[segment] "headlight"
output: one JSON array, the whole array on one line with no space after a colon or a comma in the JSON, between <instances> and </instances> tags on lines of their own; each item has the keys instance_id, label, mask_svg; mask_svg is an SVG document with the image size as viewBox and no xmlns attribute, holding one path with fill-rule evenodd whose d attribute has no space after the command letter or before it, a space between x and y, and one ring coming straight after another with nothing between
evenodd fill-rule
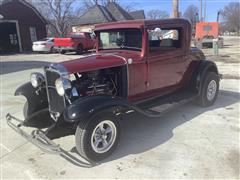
<instances>
[{"instance_id":1,"label":"headlight","mask_svg":"<svg viewBox=\"0 0 240 180\"><path fill-rule=\"evenodd\" d=\"M44 76L40 73L32 73L30 76L30 81L33 87L35 88L41 85L44 81Z\"/></svg>"},{"instance_id":2,"label":"headlight","mask_svg":"<svg viewBox=\"0 0 240 180\"><path fill-rule=\"evenodd\" d=\"M55 85L57 92L60 96L63 96L64 95L66 90L69 89L71 89L71 81L67 79L64 78L60 78L55 81Z\"/></svg>"}]
</instances>

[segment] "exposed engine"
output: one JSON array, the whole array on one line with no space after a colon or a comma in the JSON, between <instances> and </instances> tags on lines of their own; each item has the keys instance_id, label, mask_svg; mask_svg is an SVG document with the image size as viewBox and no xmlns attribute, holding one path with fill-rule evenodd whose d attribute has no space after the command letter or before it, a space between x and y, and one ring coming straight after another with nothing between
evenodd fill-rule
<instances>
[{"instance_id":1,"label":"exposed engine","mask_svg":"<svg viewBox=\"0 0 240 180\"><path fill-rule=\"evenodd\" d=\"M80 97L88 96L103 95L109 95L113 96L117 95L117 78L115 73L110 70L99 70L95 71L87 72L83 73L79 73L75 74L75 76L76 80L73 82L76 89Z\"/></svg>"}]
</instances>

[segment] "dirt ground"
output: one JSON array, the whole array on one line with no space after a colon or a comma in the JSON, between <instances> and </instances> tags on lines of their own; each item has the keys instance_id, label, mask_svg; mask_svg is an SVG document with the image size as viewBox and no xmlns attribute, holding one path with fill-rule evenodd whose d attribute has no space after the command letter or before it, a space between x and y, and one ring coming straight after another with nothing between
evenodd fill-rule
<instances>
[{"instance_id":1,"label":"dirt ground","mask_svg":"<svg viewBox=\"0 0 240 180\"><path fill-rule=\"evenodd\" d=\"M225 41L225 47L221 49L219 57L214 57L212 48L204 50L208 58L216 61L220 72L224 78L221 82L220 90L218 98L216 102L212 107L206 108L199 107L194 104L187 104L160 118L148 118L135 113L130 115L121 122L122 130L120 144L116 151L109 158L98 164L94 165L86 164L86 162L77 155L75 147L74 136L62 138L56 140L64 149L76 158L74 163L60 156L46 153L25 140L10 128L6 123L5 116L8 112L20 118L23 118L22 111L25 100L22 96L16 97L13 96L16 87L29 80L29 74L35 71L39 71L42 66L49 63L81 57L73 54L66 55L52 54L26 54L1 56L0 94L1 110L0 118L1 148L0 161L1 159L0 179L101 179L105 178L112 179L191 179L195 178L206 179L220 178L223 179L239 179L239 167L240 161L239 157L240 147L239 139L240 131L240 89L239 70L240 52L239 37L224 37Z\"/></svg>"},{"instance_id":2,"label":"dirt ground","mask_svg":"<svg viewBox=\"0 0 240 180\"><path fill-rule=\"evenodd\" d=\"M224 39L224 47L219 49L219 56L214 56L214 50L212 49L203 49L204 52L207 58L207 59L212 60L216 63L218 67L220 72L223 76L223 78L228 79L240 79L240 37L235 37L229 36L231 37L225 36Z\"/></svg>"}]
</instances>

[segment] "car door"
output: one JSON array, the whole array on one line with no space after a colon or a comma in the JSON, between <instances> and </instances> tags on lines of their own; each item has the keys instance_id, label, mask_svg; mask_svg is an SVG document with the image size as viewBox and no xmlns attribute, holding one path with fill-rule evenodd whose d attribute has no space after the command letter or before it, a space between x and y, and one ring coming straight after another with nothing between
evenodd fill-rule
<instances>
[{"instance_id":1,"label":"car door","mask_svg":"<svg viewBox=\"0 0 240 180\"><path fill-rule=\"evenodd\" d=\"M84 43L85 41L84 46L86 49L91 49L93 45L92 44L92 40L93 42L91 35L90 37L90 33L85 33Z\"/></svg>"},{"instance_id":2,"label":"car door","mask_svg":"<svg viewBox=\"0 0 240 180\"><path fill-rule=\"evenodd\" d=\"M181 83L180 83L186 70L186 46L183 39L186 39L183 26L174 24L165 24L163 25L157 25L151 26L147 28L148 36L148 73L148 80L147 91L152 95L158 95L165 94L169 92L173 91L179 88Z\"/></svg>"}]
</instances>

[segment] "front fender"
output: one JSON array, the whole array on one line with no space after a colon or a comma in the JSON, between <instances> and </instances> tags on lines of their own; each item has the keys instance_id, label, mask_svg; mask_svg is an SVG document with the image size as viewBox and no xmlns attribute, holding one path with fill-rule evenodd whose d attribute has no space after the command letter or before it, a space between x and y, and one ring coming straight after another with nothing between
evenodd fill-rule
<instances>
[{"instance_id":1,"label":"front fender","mask_svg":"<svg viewBox=\"0 0 240 180\"><path fill-rule=\"evenodd\" d=\"M77 100L72 104L68 106L68 107L64 112L64 117L65 121L72 122L77 122L88 118L93 114L103 109L112 108L115 113L115 114L120 113L121 113L126 110L131 108L131 105L124 99L116 97L108 96L89 96L91 97L87 97L81 98Z\"/></svg>"},{"instance_id":2,"label":"front fender","mask_svg":"<svg viewBox=\"0 0 240 180\"><path fill-rule=\"evenodd\" d=\"M42 88L42 89L37 92L39 93L36 93L37 89L32 86L30 82L29 82L27 83L26 83L17 88L14 94L16 96L22 95L23 96L27 99L28 106L28 110L27 114L28 116L36 112L37 111L41 110L45 108L47 108L47 101L46 90Z\"/></svg>"}]
</instances>

